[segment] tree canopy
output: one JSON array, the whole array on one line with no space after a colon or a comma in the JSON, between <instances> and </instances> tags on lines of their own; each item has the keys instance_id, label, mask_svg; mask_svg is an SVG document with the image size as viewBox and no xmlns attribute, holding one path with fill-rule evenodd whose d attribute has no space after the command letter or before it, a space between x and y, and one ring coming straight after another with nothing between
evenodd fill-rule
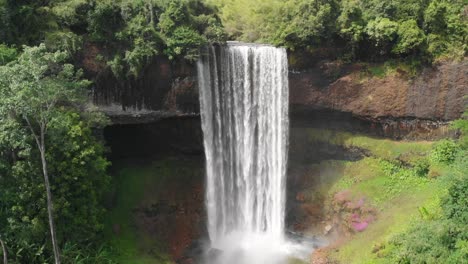
<instances>
[{"instance_id":1,"label":"tree canopy","mask_svg":"<svg viewBox=\"0 0 468 264\"><path fill-rule=\"evenodd\" d=\"M63 50L76 55L86 44L99 47L99 53L95 63L109 66L117 77L125 79L131 77L138 78L145 67L157 56L165 56L171 59L186 59L194 62L198 57L199 47L209 42L222 42L227 39L268 43L293 49L306 49L326 46L343 49L342 56L350 60L375 60L380 58L417 56L428 63L438 58L462 58L466 53L467 47L468 23L464 0L394 0L390 1L370 0L163 0L142 1L138 0L49 0L43 1L21 0L16 1L0 0L0 42L7 46L0 46L0 64L6 55L5 47L35 45L45 41L48 48Z\"/></svg>"},{"instance_id":2,"label":"tree canopy","mask_svg":"<svg viewBox=\"0 0 468 264\"><path fill-rule=\"evenodd\" d=\"M84 41L100 47L101 51L99 58L108 64L116 75L123 78L127 76L138 77L144 67L157 55L164 55L171 59L182 58L192 61L197 59L199 47L208 42L215 42L224 41L225 37L224 31L214 9L207 5L201 0L177 0L166 1L162 0L136 1L120 0L116 1L106 0L58 0L36 1L22 0L18 1L0 0L0 14L3 14L0 23L0 41L7 45L36 45L42 42L46 43L48 48L66 51L73 55L82 48Z\"/></svg>"},{"instance_id":3,"label":"tree canopy","mask_svg":"<svg viewBox=\"0 0 468 264\"><path fill-rule=\"evenodd\" d=\"M44 44L37 47L25 47L18 59L0 67L0 187L0 233L12 252L9 257L19 263L42 263L51 261L51 248L48 224L52 215L57 222L56 235L60 247L68 243L89 243L95 240L103 226L101 220L103 209L101 200L109 181L106 172L108 163L104 157L104 148L94 137L91 130L92 114L87 114L82 107L86 94L84 90L90 82L81 78L82 73L67 62L67 52L48 52ZM46 182L42 177L43 171L48 173ZM53 200L51 211L46 210ZM49 187L47 193L43 191ZM44 167L45 160L48 166Z\"/></svg>"},{"instance_id":4,"label":"tree canopy","mask_svg":"<svg viewBox=\"0 0 468 264\"><path fill-rule=\"evenodd\" d=\"M220 8L220 16L227 32L233 37L246 41L266 42L294 49L317 47L325 45L344 46L346 55L352 59L374 59L380 57L402 57L412 55L418 56L427 61L431 61L435 58L444 56L454 58L463 57L467 50L468 21L466 15L465 3L461 0L394 0L390 1L370 0L288 0L284 1L276 0L254 0L250 1L240 0L209 0Z\"/></svg>"}]
</instances>

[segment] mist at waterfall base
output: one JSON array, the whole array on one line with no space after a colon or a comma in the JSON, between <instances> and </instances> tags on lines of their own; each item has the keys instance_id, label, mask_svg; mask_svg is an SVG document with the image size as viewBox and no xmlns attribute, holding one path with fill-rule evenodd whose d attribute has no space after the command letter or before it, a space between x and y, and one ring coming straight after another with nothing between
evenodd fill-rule
<instances>
[{"instance_id":1,"label":"mist at waterfall base","mask_svg":"<svg viewBox=\"0 0 468 264\"><path fill-rule=\"evenodd\" d=\"M208 231L211 244L205 262L211 264L275 264L286 263L289 257L306 257L311 249L301 244L291 242L286 238L284 225L285 213L287 156L289 131L288 104L289 93L287 56L285 49L264 45L230 43L226 45L206 46L197 64L202 125L206 160L206 204L208 220Z\"/></svg>"}]
</instances>

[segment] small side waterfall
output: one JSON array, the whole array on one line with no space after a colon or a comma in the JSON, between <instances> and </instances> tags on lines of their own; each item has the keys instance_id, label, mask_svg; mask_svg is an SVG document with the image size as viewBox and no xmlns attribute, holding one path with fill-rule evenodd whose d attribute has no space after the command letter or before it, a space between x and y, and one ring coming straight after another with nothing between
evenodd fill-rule
<instances>
[{"instance_id":1,"label":"small side waterfall","mask_svg":"<svg viewBox=\"0 0 468 264\"><path fill-rule=\"evenodd\" d=\"M205 48L197 66L200 95L201 113L206 161L207 184L206 195L206 204L208 215L208 229L212 247L225 251L234 244L246 242L250 248L254 237L266 237L266 241L283 241L285 210L285 178L287 163L288 133L289 122L288 117L288 72L287 57L285 49L270 46L230 43L224 46L209 46ZM260 264L260 261L251 263Z\"/></svg>"}]
</instances>

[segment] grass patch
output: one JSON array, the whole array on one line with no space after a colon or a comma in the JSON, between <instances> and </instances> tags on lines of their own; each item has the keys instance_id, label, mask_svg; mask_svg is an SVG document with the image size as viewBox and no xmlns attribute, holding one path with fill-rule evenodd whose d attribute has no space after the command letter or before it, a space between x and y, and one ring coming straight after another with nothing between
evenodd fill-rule
<instances>
[{"instance_id":1,"label":"grass patch","mask_svg":"<svg viewBox=\"0 0 468 264\"><path fill-rule=\"evenodd\" d=\"M337 131L316 129L311 128L309 131L309 139L311 142L318 141L328 142L332 144L339 145L346 147L357 147L369 150L373 156L379 157L385 159L391 159L404 158L410 160L416 159L419 156L425 155L430 150L433 143L428 141L409 142L407 141L396 141L388 139L375 138L368 136Z\"/></svg>"},{"instance_id":2,"label":"grass patch","mask_svg":"<svg viewBox=\"0 0 468 264\"><path fill-rule=\"evenodd\" d=\"M408 59L406 60L388 60L384 63L376 64L368 64L363 73L371 77L375 77L382 78L386 77L386 76L398 73L402 73L411 78L416 77L421 70L422 66L421 61L414 59Z\"/></svg>"},{"instance_id":3,"label":"grass patch","mask_svg":"<svg viewBox=\"0 0 468 264\"><path fill-rule=\"evenodd\" d=\"M397 197L388 201L387 208L381 211L376 221L372 224L364 232L355 234L353 238L340 247L338 252L334 253L333 257L340 261L340 263L357 263L355 264L385 263L384 259L378 258L377 254L373 253L373 250L386 244L388 240L396 234L401 233L408 229L412 223L416 221L422 217L419 212L419 207L430 208L433 210L439 210L433 207L439 196L444 190L443 186L438 181L434 181L417 190L408 190L402 193Z\"/></svg>"},{"instance_id":4,"label":"grass patch","mask_svg":"<svg viewBox=\"0 0 468 264\"><path fill-rule=\"evenodd\" d=\"M348 240L339 246L337 251L331 252L331 257L342 263L386 263L384 258L379 258L379 252L386 252L382 247L389 246L388 241L397 234L405 232L416 222L422 219L434 219L441 215L440 199L446 192L447 185L442 175L446 174L447 166L432 162L429 157L434 143L425 141L396 141L388 139L381 139L358 134L316 129L309 129L309 142L321 141L350 148L355 147L364 149L370 152L371 156L357 161L324 161L318 165L335 173L333 182L329 186L326 204L330 204L335 194L348 189L354 197L362 197L378 211L376 220L370 224L365 231L356 233ZM427 171L422 170L421 167L425 168L422 162L428 162Z\"/></svg>"},{"instance_id":5,"label":"grass patch","mask_svg":"<svg viewBox=\"0 0 468 264\"><path fill-rule=\"evenodd\" d=\"M363 159L355 162L343 162L343 166L341 178L330 188L329 196L342 190L349 190L356 196L361 196L367 199L373 205L379 208L385 207L387 202L406 190L418 188L427 184L429 180L423 177L418 177L413 173L412 169L401 168L387 161L373 157L367 157ZM386 168L386 166L391 166L391 168Z\"/></svg>"}]
</instances>

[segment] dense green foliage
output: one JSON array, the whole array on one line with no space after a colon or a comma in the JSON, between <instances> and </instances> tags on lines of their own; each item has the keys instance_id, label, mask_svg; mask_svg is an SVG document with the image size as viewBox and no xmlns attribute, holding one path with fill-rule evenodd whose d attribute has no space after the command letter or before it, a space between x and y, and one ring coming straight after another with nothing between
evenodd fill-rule
<instances>
[{"instance_id":1,"label":"dense green foliage","mask_svg":"<svg viewBox=\"0 0 468 264\"><path fill-rule=\"evenodd\" d=\"M466 224L468 220L468 149L466 145L468 121L465 114L463 119L456 120L452 126L460 130L461 134L459 139L445 139L435 142L419 141L395 141L330 130L310 129L310 140L337 145L349 148L356 147L367 150L370 156L357 161L348 161L326 160L317 165L312 171L321 171L322 181L317 189L308 190L311 197L320 197L313 202L321 201L320 192L325 193L328 207L333 219L340 218L339 227L351 232L350 224L357 219L348 216L360 216L365 215L354 207L349 208L335 205L340 202L353 202L353 199L364 199L363 208L372 204L377 211L376 216L365 231L353 233L352 237L338 246L338 250L332 249L331 258L343 263L451 263L468 263L468 230Z\"/></svg>"},{"instance_id":2,"label":"dense green foliage","mask_svg":"<svg viewBox=\"0 0 468 264\"><path fill-rule=\"evenodd\" d=\"M0 0L0 42L9 45L36 45L44 41L49 48L63 50L75 54L85 47L98 47L99 54L95 59L97 64L104 62L110 67L116 76L121 78L138 77L147 64L160 55L173 59L184 58L192 61L197 59L200 46L208 42L222 42L227 38L226 31L231 39L258 42L265 42L294 49L312 49L326 46L340 49L341 58L348 60L377 60L384 58L416 57L426 62L444 58L462 58L467 52L468 21L463 0L394 0L390 1L370 0L265 0L117 0L48 0L44 1L22 0L17 1Z\"/></svg>"},{"instance_id":3,"label":"dense green foliage","mask_svg":"<svg viewBox=\"0 0 468 264\"><path fill-rule=\"evenodd\" d=\"M99 55L96 59L96 63L106 62L118 78L138 77L144 67L158 55L166 56L172 59L183 58L193 61L197 59L199 47L207 42L222 42L227 38L225 30L231 39L271 43L293 49L309 49L327 46L341 49L341 57L348 60L375 60L392 57L397 58L412 56L427 62L442 58L462 58L467 52L468 22L463 0L397 0L387 1L373 0L369 1L355 0L226 0L153 0L149 1L133 0L104 1L90 0L51 0L43 1L21 0L17 1L0 0L0 42L9 45L35 45L45 41L49 48L64 50L74 54L85 47L99 47Z\"/></svg>"},{"instance_id":4,"label":"dense green foliage","mask_svg":"<svg viewBox=\"0 0 468 264\"><path fill-rule=\"evenodd\" d=\"M0 44L0 65L4 65L9 62L15 59L17 55L17 53L16 49L9 47L3 44Z\"/></svg>"},{"instance_id":5,"label":"dense green foliage","mask_svg":"<svg viewBox=\"0 0 468 264\"><path fill-rule=\"evenodd\" d=\"M344 57L351 59L375 59L382 56L387 57L398 57L411 55L422 56L427 62L434 58L446 56L460 58L466 54L468 29L464 0L394 0L390 1L372 0L368 1L356 0L267 0L210 0L220 7L222 20L229 34L233 37L248 41L268 42L294 49L320 47L331 44L336 47L345 47Z\"/></svg>"},{"instance_id":6,"label":"dense green foliage","mask_svg":"<svg viewBox=\"0 0 468 264\"><path fill-rule=\"evenodd\" d=\"M402 234L395 237L389 243L390 251L385 257L397 263L465 263L468 259L468 227L466 224L468 221L468 157L466 151L453 163L450 175L450 185L447 196L442 200L441 205L443 214L440 218L423 221L417 223L411 228Z\"/></svg>"},{"instance_id":7,"label":"dense green foliage","mask_svg":"<svg viewBox=\"0 0 468 264\"><path fill-rule=\"evenodd\" d=\"M88 28L92 40L110 45L111 51L107 56L112 70L118 76L123 77L127 75L138 77L144 67L157 55L165 55L171 59L182 58L192 61L197 60L199 47L208 42L223 41L224 36L219 19L214 15L214 11L205 6L200 0L181 1L100 1L91 9L88 19L89 23ZM114 21L109 23L106 21Z\"/></svg>"},{"instance_id":8,"label":"dense green foliage","mask_svg":"<svg viewBox=\"0 0 468 264\"><path fill-rule=\"evenodd\" d=\"M74 65L81 64L82 58L90 55L88 48L97 50L97 54L91 54L91 64L108 66L119 79L138 78L147 65L159 56L177 59L196 60L200 46L208 42L220 42L225 40L225 33L214 10L199 0L152 0L148 1L74 0L0 0L0 215L0 238L6 242L10 263L52 263L52 247L48 220L45 185L42 173L40 152L37 147L35 137L46 127L46 159L48 163L53 201L53 213L62 261L66 263L111 263L110 250L104 246L100 238L104 227L103 216L103 195L109 186L109 179L106 173L108 163L104 158L104 147L94 136L91 127L95 127L96 115L86 112L84 106L89 82L82 79L82 72L75 70ZM33 49L22 45L38 45L46 43Z\"/></svg>"},{"instance_id":9,"label":"dense green foliage","mask_svg":"<svg viewBox=\"0 0 468 264\"><path fill-rule=\"evenodd\" d=\"M26 48L17 60L0 67L0 233L7 242L9 257L13 263L49 263L51 254L49 228L47 220L45 185L42 173L40 154L35 141L35 130L45 129L46 157L48 162L53 199L58 238L60 245L71 244L85 245L99 241L98 236L103 227L102 220L103 210L102 199L109 182L106 170L108 163L104 157L104 149L101 143L95 138L91 129L101 117L97 114L90 112L82 112L80 106L84 98L84 89L89 82L81 78L81 72L74 69L72 65L66 63L67 56L65 52L47 52L45 46Z\"/></svg>"},{"instance_id":10,"label":"dense green foliage","mask_svg":"<svg viewBox=\"0 0 468 264\"><path fill-rule=\"evenodd\" d=\"M179 58L184 58L192 61L197 59L199 47L209 41L214 42L224 41L225 35L220 21L215 14L215 10L206 5L200 0L170 0L132 1L122 0L116 1L106 0L102 1L94 0L52 0L42 1L22 0L18 1L0 0L0 14L2 14L0 22L0 41L9 45L36 45L42 42L46 43L48 48L62 50L74 54L83 48L85 43L99 48L100 52L98 59L107 61L109 65L117 77L125 78L129 76L138 77L144 67L158 55L163 55L172 59Z\"/></svg>"},{"instance_id":11,"label":"dense green foliage","mask_svg":"<svg viewBox=\"0 0 468 264\"><path fill-rule=\"evenodd\" d=\"M468 28L466 1L458 0L148 0L0 0L0 238L6 242L10 263L48 263L52 261L52 251L40 150L37 146L37 135L45 131L46 155L51 182L58 239L64 263L112 263L113 253L101 239L104 228L103 216L105 212L102 200L110 181L106 171L109 163L104 157L105 149L93 130L106 121L101 115L86 109L85 102L90 82L83 79L83 72L76 69L75 65L84 65L99 71L107 67L123 82L139 78L147 65L161 57L177 60L196 61L201 46L209 42L224 42L228 37L238 40L271 43L291 49L333 48L343 60L387 60L387 64L369 69L376 75L392 67L391 62L410 57L408 62L416 64L448 58L457 59L466 56ZM420 208L421 218L389 241L378 257L393 263L462 263L468 259L468 201L468 152L468 123L466 119L454 122L453 126L464 134L459 141L445 140L436 143L429 152L429 146L410 143L402 144L362 137L335 137L335 143L369 149L372 155L353 165L346 164L357 174L367 175L361 182L344 179L341 183L372 198L374 206L382 206L412 188L423 186L437 177L445 179L447 194L440 202L440 215L424 207ZM404 163L396 158L413 151L429 154ZM121 213L118 208L112 214L118 221ZM445 169L441 172L433 170L439 166ZM380 175L372 175L375 166ZM331 136L321 132L320 137Z\"/></svg>"},{"instance_id":12,"label":"dense green foliage","mask_svg":"<svg viewBox=\"0 0 468 264\"><path fill-rule=\"evenodd\" d=\"M393 237L390 241L382 257L392 263L446 263L450 264L467 263L468 255L468 150L464 144L468 135L466 130L462 130L462 135L458 143L450 140L444 140L437 143L434 147L431 154L431 160L436 163L441 163L448 167L443 177L444 185L448 185L446 194L440 201L441 214L431 212L423 207L421 208L425 215L433 214L435 217L423 217L413 224L411 228L400 234ZM456 120L456 126L462 128L468 126L468 120L464 119Z\"/></svg>"},{"instance_id":13,"label":"dense green foliage","mask_svg":"<svg viewBox=\"0 0 468 264\"><path fill-rule=\"evenodd\" d=\"M468 149L468 111L465 111L461 119L453 121L452 124L452 128L454 129L458 129L462 135L459 141L460 144L462 148Z\"/></svg>"},{"instance_id":14,"label":"dense green foliage","mask_svg":"<svg viewBox=\"0 0 468 264\"><path fill-rule=\"evenodd\" d=\"M460 149L460 148L457 143L452 140L442 140L436 144L431 154L431 159L435 162L443 163L445 164L449 164L453 163L459 153Z\"/></svg>"}]
</instances>

